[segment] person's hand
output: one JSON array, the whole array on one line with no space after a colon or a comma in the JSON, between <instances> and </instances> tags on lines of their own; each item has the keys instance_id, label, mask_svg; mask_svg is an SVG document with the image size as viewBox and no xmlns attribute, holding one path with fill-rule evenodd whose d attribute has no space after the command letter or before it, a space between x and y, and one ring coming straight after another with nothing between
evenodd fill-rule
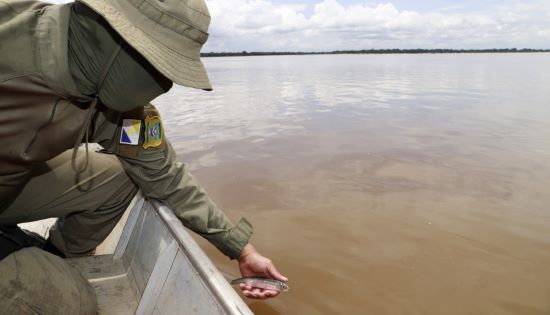
<instances>
[{"instance_id":1,"label":"person's hand","mask_svg":"<svg viewBox=\"0 0 550 315\"><path fill-rule=\"evenodd\" d=\"M267 258L258 253L254 247L250 244L247 244L243 249L238 259L239 267L241 273L243 277L254 276L260 276L274 279L286 282L289 280L278 272L273 263ZM244 295L249 298L260 299L264 299L277 296L280 292L274 290L270 290L258 288L254 288L245 284L241 283L240 287Z\"/></svg>"}]
</instances>

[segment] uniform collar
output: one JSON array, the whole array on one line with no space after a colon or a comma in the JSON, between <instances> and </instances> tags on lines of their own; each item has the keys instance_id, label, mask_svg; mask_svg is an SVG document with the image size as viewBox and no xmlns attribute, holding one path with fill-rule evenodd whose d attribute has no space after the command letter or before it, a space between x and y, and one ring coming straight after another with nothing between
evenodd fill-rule
<instances>
[{"instance_id":1,"label":"uniform collar","mask_svg":"<svg viewBox=\"0 0 550 315\"><path fill-rule=\"evenodd\" d=\"M88 102L92 100L89 96L85 96L79 92L69 70L68 59L68 34L70 10L72 4L48 6L41 11L36 30L37 46L38 50L37 55L37 59L42 76L52 90L64 98L76 100L74 101Z\"/></svg>"}]
</instances>

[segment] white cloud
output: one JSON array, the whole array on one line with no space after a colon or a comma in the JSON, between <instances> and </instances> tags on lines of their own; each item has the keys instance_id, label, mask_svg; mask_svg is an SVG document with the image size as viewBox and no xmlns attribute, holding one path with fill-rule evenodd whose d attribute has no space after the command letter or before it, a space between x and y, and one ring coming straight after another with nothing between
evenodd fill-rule
<instances>
[{"instance_id":1,"label":"white cloud","mask_svg":"<svg viewBox=\"0 0 550 315\"><path fill-rule=\"evenodd\" d=\"M336 0L323 0L315 4L312 15L306 17L304 13L305 5L289 6L277 5L267 0L207 0L212 15L211 38L204 51L275 50L321 50L387 48L436 48L440 47L457 48L527 47L546 48L550 46L542 38L539 31L548 27L547 17L550 7L547 1L533 1L528 4L501 5L486 12L469 12L463 7L463 13L424 13L416 11L399 10L393 3L343 5Z\"/></svg>"},{"instance_id":2,"label":"white cloud","mask_svg":"<svg viewBox=\"0 0 550 315\"><path fill-rule=\"evenodd\" d=\"M241 1L243 0L233 1L215 1L208 4L211 15L214 17L210 29L210 33L215 33L216 35L225 34L232 36L236 35L240 36L244 35L253 34L272 33L299 30L306 26L307 21L305 17L301 12L307 7L303 5L285 5L275 6L271 2L263 0Z\"/></svg>"},{"instance_id":3,"label":"white cloud","mask_svg":"<svg viewBox=\"0 0 550 315\"><path fill-rule=\"evenodd\" d=\"M537 34L538 36L543 38L547 40L550 40L550 29L545 29L547 30L541 30L537 32Z\"/></svg>"}]
</instances>

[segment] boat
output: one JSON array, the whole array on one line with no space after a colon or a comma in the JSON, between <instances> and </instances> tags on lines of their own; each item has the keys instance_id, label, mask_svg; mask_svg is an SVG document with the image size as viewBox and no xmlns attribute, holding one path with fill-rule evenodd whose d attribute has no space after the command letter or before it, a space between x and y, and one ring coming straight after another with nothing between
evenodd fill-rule
<instances>
[{"instance_id":1,"label":"boat","mask_svg":"<svg viewBox=\"0 0 550 315\"><path fill-rule=\"evenodd\" d=\"M253 313L195 241L170 208L159 201L146 199L139 192L130 205L119 223L108 238L97 249L93 256L65 259L68 263L77 269L90 281L96 292L98 303L98 315L152 314L156 315L167 314L219 314L244 315ZM24 228L29 228L40 233L52 223L51 219L45 223L22 224Z\"/></svg>"}]
</instances>

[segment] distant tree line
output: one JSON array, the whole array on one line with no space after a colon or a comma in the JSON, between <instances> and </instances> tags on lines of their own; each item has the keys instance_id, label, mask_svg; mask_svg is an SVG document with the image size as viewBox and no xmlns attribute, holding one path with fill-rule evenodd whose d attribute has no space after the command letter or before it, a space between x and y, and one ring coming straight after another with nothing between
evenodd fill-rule
<instances>
[{"instance_id":1,"label":"distant tree line","mask_svg":"<svg viewBox=\"0 0 550 315\"><path fill-rule=\"evenodd\" d=\"M381 49L347 50L340 50L321 52L251 52L244 51L240 52L209 52L200 54L203 57L212 57L235 56L258 56L281 55L317 55L340 54L430 54L453 53L522 53L545 52L550 52L550 49L531 49L525 48L521 49L513 48L506 48L504 49Z\"/></svg>"}]
</instances>

